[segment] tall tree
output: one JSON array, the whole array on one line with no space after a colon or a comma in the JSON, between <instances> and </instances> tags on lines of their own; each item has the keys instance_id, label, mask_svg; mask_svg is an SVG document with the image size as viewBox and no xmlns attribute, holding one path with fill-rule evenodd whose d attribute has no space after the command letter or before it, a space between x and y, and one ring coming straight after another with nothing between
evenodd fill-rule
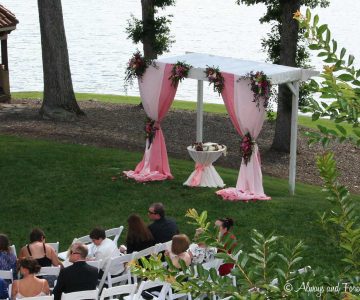
<instances>
[{"instance_id":1,"label":"tall tree","mask_svg":"<svg viewBox=\"0 0 360 300\"><path fill-rule=\"evenodd\" d=\"M157 58L157 54L155 50L155 43L156 41L154 24L155 26L155 11L154 0L141 0L142 12L143 32L144 30L143 37L143 47L144 57L150 59L155 59Z\"/></svg>"},{"instance_id":2,"label":"tall tree","mask_svg":"<svg viewBox=\"0 0 360 300\"><path fill-rule=\"evenodd\" d=\"M80 115L84 115L77 103L73 88L69 63L69 59L62 11L61 0L38 0L38 6L40 26L43 67L44 89L44 97L40 113L42 117L48 119L71 120Z\"/></svg>"},{"instance_id":3,"label":"tall tree","mask_svg":"<svg viewBox=\"0 0 360 300\"><path fill-rule=\"evenodd\" d=\"M297 50L299 26L297 21L293 19L293 13L300 9L300 1L296 0L280 0L281 18L280 45L280 53L279 64L294 67L296 66L296 54ZM275 134L273 141L272 148L277 151L290 152L291 128L292 94L286 85L279 85L278 104Z\"/></svg>"},{"instance_id":4,"label":"tall tree","mask_svg":"<svg viewBox=\"0 0 360 300\"><path fill-rule=\"evenodd\" d=\"M263 39L262 45L264 49L268 50L268 57L271 62L284 65L302 67L306 65L309 55L303 46L299 45L299 42L302 38L302 33L299 29L298 23L293 18L293 14L303 5L313 8L317 6L325 7L329 5L329 0L236 0L237 4L254 5L260 3L267 5L267 10L264 16L260 20L261 23L270 22L274 24L271 31L266 39ZM286 85L279 85L277 116L275 132L272 149L282 152L290 152L291 123L291 114L292 104L291 99L292 95ZM307 94L304 90L299 94Z\"/></svg>"},{"instance_id":5,"label":"tall tree","mask_svg":"<svg viewBox=\"0 0 360 300\"><path fill-rule=\"evenodd\" d=\"M169 51L170 45L174 42L171 37L169 25L171 22L169 18L171 16L157 16L158 10L175 4L175 0L141 0L142 10L142 20L139 20L133 16L131 20L128 21L128 26L126 29L129 38L136 44L140 42L143 43L143 47L144 57L147 59L155 59L162 54Z\"/></svg>"}]
</instances>

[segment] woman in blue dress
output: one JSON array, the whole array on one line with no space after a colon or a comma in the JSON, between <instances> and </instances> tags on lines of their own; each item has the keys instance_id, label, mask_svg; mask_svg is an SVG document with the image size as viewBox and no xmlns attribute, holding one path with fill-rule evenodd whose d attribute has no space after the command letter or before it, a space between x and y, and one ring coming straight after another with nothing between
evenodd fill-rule
<instances>
[{"instance_id":1,"label":"woman in blue dress","mask_svg":"<svg viewBox=\"0 0 360 300\"><path fill-rule=\"evenodd\" d=\"M8 237L4 234L0 234L0 270L11 270L12 268L14 280L15 279L17 279L17 269L16 262L17 260L15 255L12 251L10 247L10 243Z\"/></svg>"}]
</instances>

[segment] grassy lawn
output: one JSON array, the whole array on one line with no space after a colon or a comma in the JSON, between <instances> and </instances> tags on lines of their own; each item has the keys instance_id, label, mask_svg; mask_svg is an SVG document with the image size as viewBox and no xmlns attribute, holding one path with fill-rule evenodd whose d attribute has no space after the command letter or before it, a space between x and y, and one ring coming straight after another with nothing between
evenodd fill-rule
<instances>
[{"instance_id":1,"label":"grassy lawn","mask_svg":"<svg viewBox=\"0 0 360 300\"><path fill-rule=\"evenodd\" d=\"M272 201L243 203L224 202L214 194L215 189L205 188L189 188L182 185L193 169L193 162L189 160L170 159L171 170L176 179L170 181L139 184L119 176L120 171L133 169L142 156L142 153L67 144L5 136L0 136L0 196L1 204L0 217L1 223L0 232L7 233L18 249L27 242L28 233L32 227L38 226L44 229L48 241L60 241L60 249L64 251L74 237L87 234L93 226L99 225L108 228L126 224L127 215L137 212L147 221L146 211L150 203L162 201L167 208L167 214L177 220L181 231L193 238L194 230L184 217L187 208L195 208L199 211L207 210L211 219L227 216L233 217L235 221L235 233L246 250L251 246L249 235L254 227L264 233L274 232L290 241L304 240L308 248L305 256L304 265L327 267L335 264L339 265L340 255L332 244L318 223L318 214L331 207L318 187L297 183L296 197L289 197L287 189L287 181L270 177L264 177L264 186L266 193L272 197ZM235 186L238 170L217 168L227 186ZM112 176L118 176L116 181L111 180ZM355 199L360 200L358 194Z\"/></svg>"},{"instance_id":2,"label":"grassy lawn","mask_svg":"<svg viewBox=\"0 0 360 300\"><path fill-rule=\"evenodd\" d=\"M137 105L140 101L140 97L105 94L76 93L76 100L81 101L92 99L103 102L116 103L130 104ZM319 124L335 130L334 122L324 119L317 120L316 122L313 122L310 117L304 116L299 116L299 124L303 126L317 130L316 124L317 126ZM227 114L226 107L222 104L216 104L204 103L204 110L205 112L221 114ZM179 100L175 100L172 106L173 109L190 110L196 110L196 102L185 101ZM16 92L12 93L12 98L21 98L38 99L42 99L42 92ZM341 124L348 132L352 132L352 127L348 124Z\"/></svg>"}]
</instances>

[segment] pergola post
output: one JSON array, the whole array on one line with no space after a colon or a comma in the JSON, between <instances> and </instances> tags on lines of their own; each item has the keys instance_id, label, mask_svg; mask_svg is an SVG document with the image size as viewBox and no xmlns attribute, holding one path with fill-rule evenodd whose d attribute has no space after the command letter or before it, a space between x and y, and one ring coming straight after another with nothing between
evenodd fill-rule
<instances>
[{"instance_id":1,"label":"pergola post","mask_svg":"<svg viewBox=\"0 0 360 300\"><path fill-rule=\"evenodd\" d=\"M288 86L292 93L292 105L291 128L291 135L290 150L289 173L289 191L291 195L295 194L296 169L296 165L297 143L297 129L298 115L299 93L299 80L291 83L287 83L287 87Z\"/></svg>"},{"instance_id":2,"label":"pergola post","mask_svg":"<svg viewBox=\"0 0 360 300\"><path fill-rule=\"evenodd\" d=\"M197 113L196 132L196 142L202 142L203 140L203 80L198 80L197 89Z\"/></svg>"},{"instance_id":3,"label":"pergola post","mask_svg":"<svg viewBox=\"0 0 360 300\"><path fill-rule=\"evenodd\" d=\"M7 42L7 36L6 34L2 40L1 38L1 63L4 67L4 70L8 71L8 59Z\"/></svg>"}]
</instances>

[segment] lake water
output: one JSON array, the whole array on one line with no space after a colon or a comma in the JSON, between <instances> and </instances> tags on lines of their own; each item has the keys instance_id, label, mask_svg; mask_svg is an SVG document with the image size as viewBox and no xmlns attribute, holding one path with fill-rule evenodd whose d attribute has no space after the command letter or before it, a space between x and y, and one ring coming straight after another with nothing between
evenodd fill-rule
<instances>
[{"instance_id":1,"label":"lake water","mask_svg":"<svg viewBox=\"0 0 360 300\"><path fill-rule=\"evenodd\" d=\"M62 0L64 18L74 89L78 92L124 94L123 82L125 66L129 58L137 48L142 49L140 45L135 45L126 38L125 28L131 13L140 19L141 13L140 0ZM268 24L259 24L258 19L265 13L265 6L259 5L250 7L236 5L234 0L178 0L176 6L167 9L166 14L173 14L171 32L176 41L166 56L183 54L187 51L198 52L261 61L266 60L266 54L261 49L261 38L265 37L270 28ZM10 82L12 91L30 91L43 89L40 35L37 6L37 0L4 0L0 3L11 10L20 21L16 30L11 33L8 40L9 54ZM329 8L315 10L320 16L320 23L327 23L340 47L344 47L360 60L360 40L357 33L359 21L360 1L340 0L332 0ZM196 99L196 80L187 80L178 87L176 99L192 100ZM205 84L204 101L222 103L221 99ZM128 90L128 95L139 95L136 86ZM315 57L312 64L321 70L321 61Z\"/></svg>"}]
</instances>

